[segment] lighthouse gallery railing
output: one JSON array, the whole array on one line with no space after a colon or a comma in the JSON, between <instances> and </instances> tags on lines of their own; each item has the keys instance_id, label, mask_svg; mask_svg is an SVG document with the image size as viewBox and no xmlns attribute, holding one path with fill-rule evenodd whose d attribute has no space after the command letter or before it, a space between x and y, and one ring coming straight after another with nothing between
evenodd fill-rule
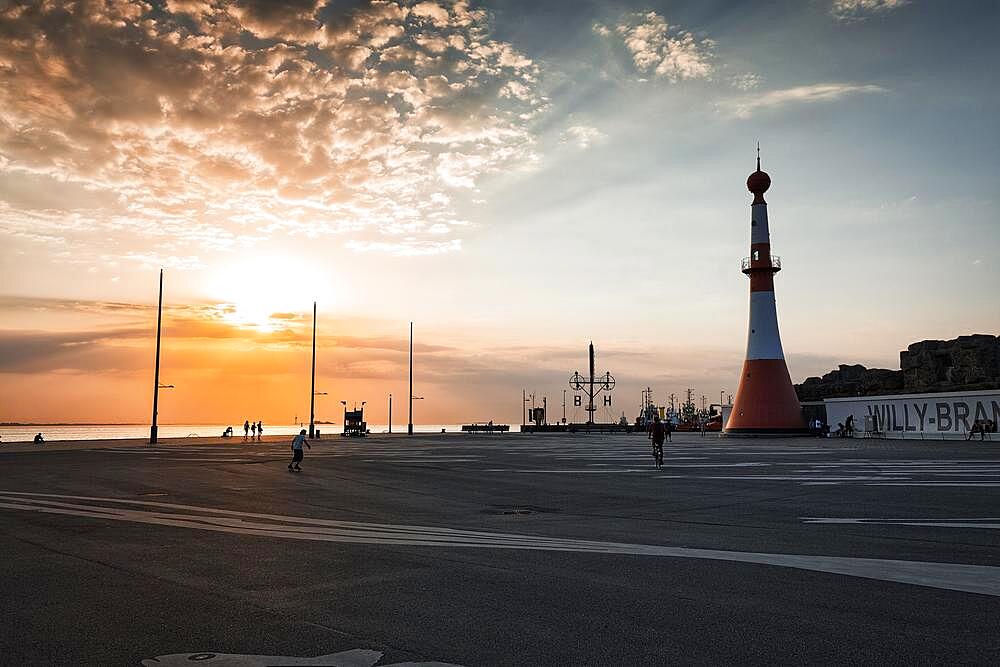
<instances>
[{"instance_id":1,"label":"lighthouse gallery railing","mask_svg":"<svg viewBox=\"0 0 1000 667\"><path fill-rule=\"evenodd\" d=\"M743 258L741 262L741 271L746 272L752 268L769 268L776 271L781 270L781 257L770 254L769 258L761 260L760 259L756 260L750 257Z\"/></svg>"}]
</instances>

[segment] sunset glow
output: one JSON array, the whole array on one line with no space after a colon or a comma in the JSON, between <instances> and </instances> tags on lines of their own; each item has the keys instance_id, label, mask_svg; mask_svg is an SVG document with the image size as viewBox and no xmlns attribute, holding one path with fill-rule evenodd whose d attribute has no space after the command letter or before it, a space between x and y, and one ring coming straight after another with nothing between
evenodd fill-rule
<instances>
[{"instance_id":1,"label":"sunset glow","mask_svg":"<svg viewBox=\"0 0 1000 667\"><path fill-rule=\"evenodd\" d=\"M318 302L318 381L329 397L320 408L334 417L341 400L370 400L374 422L385 420L386 394L405 395L408 322L415 321L419 422L519 421L522 389L560 403L568 374L584 365L588 340L620 382L610 419L634 413L642 389L717 397L735 390L746 343L747 285L738 263L746 253L749 197L744 184L759 142L773 185L768 194L775 250L785 261L778 292L781 337L793 382L851 362L897 369L899 351L915 340L1000 330L995 285L1000 284L995 73L997 7L989 3L851 2L846 0L737 6L696 3L562 3L381 0L360 3L179 0L4 3L0 17L0 420L148 420L158 270L165 268L164 375L176 386L162 402L163 421L231 421L252 414L286 423L307 408L312 304ZM768 39L746 32L750 26L768 26Z\"/></svg>"},{"instance_id":2,"label":"sunset glow","mask_svg":"<svg viewBox=\"0 0 1000 667\"><path fill-rule=\"evenodd\" d=\"M236 325L252 327L264 331L272 331L295 318L295 314L288 311L290 305L299 303L304 298L316 298L329 307L336 307L337 303L335 288L324 273L292 257L281 257L271 255L242 262L232 262L209 274L205 282L204 298L226 305L221 311L222 320Z\"/></svg>"}]
</instances>

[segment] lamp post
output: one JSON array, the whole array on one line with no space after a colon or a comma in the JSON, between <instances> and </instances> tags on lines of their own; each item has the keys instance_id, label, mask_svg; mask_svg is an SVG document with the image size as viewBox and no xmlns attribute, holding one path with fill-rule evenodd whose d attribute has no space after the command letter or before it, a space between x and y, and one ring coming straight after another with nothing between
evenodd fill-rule
<instances>
[{"instance_id":1,"label":"lamp post","mask_svg":"<svg viewBox=\"0 0 1000 667\"><path fill-rule=\"evenodd\" d=\"M171 389L176 387L171 384L158 384L156 389ZM156 444L156 441L151 437L150 444ZM154 423L153 429L158 428Z\"/></svg>"},{"instance_id":2,"label":"lamp post","mask_svg":"<svg viewBox=\"0 0 1000 667\"><path fill-rule=\"evenodd\" d=\"M522 389L522 431L527 422L527 417L526 415L527 403L531 399L527 398L526 390Z\"/></svg>"},{"instance_id":3,"label":"lamp post","mask_svg":"<svg viewBox=\"0 0 1000 667\"><path fill-rule=\"evenodd\" d=\"M424 396L417 396L410 393L410 405L412 406L412 401L417 400L424 400ZM413 433L413 429L412 418L411 416L411 421L408 427L408 432L411 436ZM411 408L411 415L412 413L412 407Z\"/></svg>"},{"instance_id":4,"label":"lamp post","mask_svg":"<svg viewBox=\"0 0 1000 667\"><path fill-rule=\"evenodd\" d=\"M314 300L313 317L312 349L311 384L310 418L309 433L309 437L313 438L315 434L315 398L316 394L315 387L316 347L316 303Z\"/></svg>"},{"instance_id":5,"label":"lamp post","mask_svg":"<svg viewBox=\"0 0 1000 667\"><path fill-rule=\"evenodd\" d=\"M388 398L388 433L391 434L392 432L392 395L393 394L389 393Z\"/></svg>"},{"instance_id":6,"label":"lamp post","mask_svg":"<svg viewBox=\"0 0 1000 667\"><path fill-rule=\"evenodd\" d=\"M154 390L152 414L149 445L155 445L157 442L157 428L158 394L160 386L159 378L161 333L163 290L163 270L161 267L159 278L159 292L157 318L157 324L155 354L154 385Z\"/></svg>"},{"instance_id":7,"label":"lamp post","mask_svg":"<svg viewBox=\"0 0 1000 667\"><path fill-rule=\"evenodd\" d=\"M314 401L316 396L324 396L328 395L328 392L314 391L313 394L313 399ZM314 423L311 418L310 425L310 437L314 437L315 433L314 432Z\"/></svg>"},{"instance_id":8,"label":"lamp post","mask_svg":"<svg viewBox=\"0 0 1000 667\"><path fill-rule=\"evenodd\" d=\"M414 398L413 393L413 323L411 320L410 325L409 356L409 398L408 427L407 431L408 435L413 435L413 402Z\"/></svg>"}]
</instances>

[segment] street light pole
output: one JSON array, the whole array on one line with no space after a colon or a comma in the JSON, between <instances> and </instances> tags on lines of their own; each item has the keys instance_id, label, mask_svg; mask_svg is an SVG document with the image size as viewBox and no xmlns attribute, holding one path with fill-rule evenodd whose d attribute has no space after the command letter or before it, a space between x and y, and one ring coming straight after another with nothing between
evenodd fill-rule
<instances>
[{"instance_id":1,"label":"street light pole","mask_svg":"<svg viewBox=\"0 0 1000 667\"><path fill-rule=\"evenodd\" d=\"M392 432L392 395L393 394L389 393L388 398L388 433L391 434Z\"/></svg>"},{"instance_id":2,"label":"street light pole","mask_svg":"<svg viewBox=\"0 0 1000 667\"><path fill-rule=\"evenodd\" d=\"M159 381L160 359L161 331L163 291L163 269L161 268L159 279L159 293L157 317L157 327L155 353L154 390L151 427L149 444L153 445L157 444L157 420Z\"/></svg>"},{"instance_id":3,"label":"street light pole","mask_svg":"<svg viewBox=\"0 0 1000 667\"><path fill-rule=\"evenodd\" d=\"M413 323L411 320L410 325L409 356L409 399L408 403L409 407L408 418L408 427L407 431L408 435L413 435Z\"/></svg>"},{"instance_id":4,"label":"street light pole","mask_svg":"<svg viewBox=\"0 0 1000 667\"><path fill-rule=\"evenodd\" d=\"M315 435L315 393L315 378L316 356L316 303L314 300L313 319L312 352L311 383L310 415L309 436L312 439Z\"/></svg>"}]
</instances>

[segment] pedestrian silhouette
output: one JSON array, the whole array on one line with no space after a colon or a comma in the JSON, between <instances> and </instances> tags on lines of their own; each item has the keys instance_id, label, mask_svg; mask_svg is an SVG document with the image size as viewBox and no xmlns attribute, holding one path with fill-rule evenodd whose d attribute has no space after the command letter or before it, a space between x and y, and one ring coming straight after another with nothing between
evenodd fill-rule
<instances>
[{"instance_id":1,"label":"pedestrian silhouette","mask_svg":"<svg viewBox=\"0 0 1000 667\"><path fill-rule=\"evenodd\" d=\"M304 444L311 449L311 446L306 439L306 430L302 429L298 435L294 437L291 446L293 454L292 460L288 466L289 471L301 472L300 464L303 459L304 453L302 446Z\"/></svg>"},{"instance_id":2,"label":"pedestrian silhouette","mask_svg":"<svg viewBox=\"0 0 1000 667\"><path fill-rule=\"evenodd\" d=\"M245 432L244 439L248 439L250 426L248 420L245 420L244 427L244 434Z\"/></svg>"},{"instance_id":3,"label":"pedestrian silhouette","mask_svg":"<svg viewBox=\"0 0 1000 667\"><path fill-rule=\"evenodd\" d=\"M262 435L263 435L263 428L262 421L258 420L257 425L257 436L258 440L260 440Z\"/></svg>"}]
</instances>

